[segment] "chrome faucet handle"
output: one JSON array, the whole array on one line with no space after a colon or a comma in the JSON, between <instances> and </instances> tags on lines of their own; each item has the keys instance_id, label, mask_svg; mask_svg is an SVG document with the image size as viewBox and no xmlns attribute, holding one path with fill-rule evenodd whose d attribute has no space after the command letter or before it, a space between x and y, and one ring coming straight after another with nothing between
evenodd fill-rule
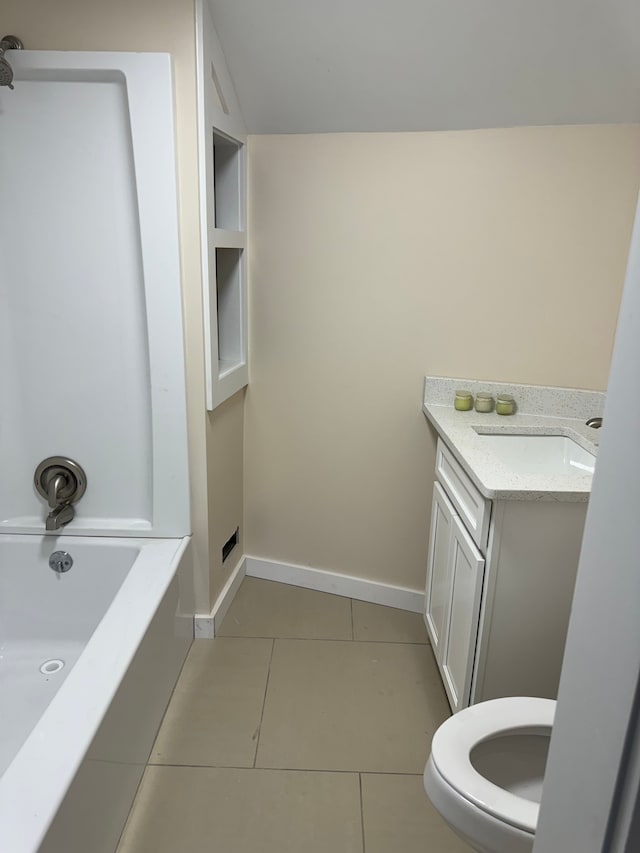
<instances>
[{"instance_id":1,"label":"chrome faucet handle","mask_svg":"<svg viewBox=\"0 0 640 853\"><path fill-rule=\"evenodd\" d=\"M39 495L45 499L50 507L50 511L45 521L45 530L54 531L73 520L75 512L73 504L79 500L85 492L87 484L86 474L80 465L73 460L66 457L54 456L45 459L38 465L34 474L34 485Z\"/></svg>"},{"instance_id":2,"label":"chrome faucet handle","mask_svg":"<svg viewBox=\"0 0 640 853\"><path fill-rule=\"evenodd\" d=\"M59 498L59 494L68 484L68 479L63 473L54 473L47 478L46 483L47 500L51 509L54 509L61 504L61 499Z\"/></svg>"},{"instance_id":3,"label":"chrome faucet handle","mask_svg":"<svg viewBox=\"0 0 640 853\"><path fill-rule=\"evenodd\" d=\"M86 490L87 480L85 472L79 464L67 457L53 456L45 459L37 467L34 474L34 484L37 491L49 504L51 508L63 503L75 503L82 497Z\"/></svg>"}]
</instances>

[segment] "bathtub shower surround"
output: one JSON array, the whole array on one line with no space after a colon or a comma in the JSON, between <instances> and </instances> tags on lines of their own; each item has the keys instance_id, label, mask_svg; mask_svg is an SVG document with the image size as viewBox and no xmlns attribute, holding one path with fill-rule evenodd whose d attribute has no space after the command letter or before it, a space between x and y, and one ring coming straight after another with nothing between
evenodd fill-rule
<instances>
[{"instance_id":1,"label":"bathtub shower surround","mask_svg":"<svg viewBox=\"0 0 640 853\"><path fill-rule=\"evenodd\" d=\"M184 369L170 56L158 54L25 52L12 52L15 90L0 89L0 180L7 203L0 206L0 337L2 417L0 432L3 474L0 484L0 688L4 699L0 742L0 849L20 853L113 853L146 762L158 726L193 635L193 612ZM49 458L75 460L84 476L82 498L65 507L65 484L55 475L39 491L33 481L37 467Z\"/></svg>"},{"instance_id":2,"label":"bathtub shower surround","mask_svg":"<svg viewBox=\"0 0 640 853\"><path fill-rule=\"evenodd\" d=\"M2 254L0 330L1 382L2 414L3 475L0 484L0 531L42 533L48 509L46 501L34 493L33 476L40 461L55 455L68 456L84 468L89 486L64 533L95 535L180 536L189 531L185 398L170 58L164 55L62 53L14 51L15 91L0 90L0 180L7 203L0 205L0 250Z\"/></svg>"}]
</instances>

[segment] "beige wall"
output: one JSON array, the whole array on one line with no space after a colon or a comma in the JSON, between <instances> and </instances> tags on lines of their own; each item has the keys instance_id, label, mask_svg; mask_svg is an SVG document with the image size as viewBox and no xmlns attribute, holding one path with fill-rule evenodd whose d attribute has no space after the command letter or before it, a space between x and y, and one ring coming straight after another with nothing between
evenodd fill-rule
<instances>
[{"instance_id":1,"label":"beige wall","mask_svg":"<svg viewBox=\"0 0 640 853\"><path fill-rule=\"evenodd\" d=\"M244 399L245 391L242 390L221 405L213 412L208 414L208 472L209 494L210 570L210 587L211 605L244 553L243 496L243 457ZM239 544L228 557L226 563L222 566L222 548L236 528L240 528Z\"/></svg>"},{"instance_id":2,"label":"beige wall","mask_svg":"<svg viewBox=\"0 0 640 853\"><path fill-rule=\"evenodd\" d=\"M193 0L61 0L53 6L37 0L3 0L2 31L15 32L31 49L170 51L174 60L183 287L187 348L192 506L199 611L208 610L237 559L221 567L221 545L241 522L244 499L247 553L414 586L422 585L434 439L420 412L421 379L426 372L605 388L635 196L640 178L640 130L636 127L546 128L431 134L287 136L250 138L251 250L251 383L244 426L243 392L210 415L205 415L198 198L194 21ZM243 494L242 428L246 439Z\"/></svg>"},{"instance_id":3,"label":"beige wall","mask_svg":"<svg viewBox=\"0 0 640 853\"><path fill-rule=\"evenodd\" d=\"M200 260L195 57L195 17L194 0L60 0L52 4L36 0L2 0L2 31L17 34L29 49L74 50L153 51L172 53L173 62L176 118L183 302L185 315L192 513L196 570L196 601L199 612L207 611L223 581L223 573L217 563L217 541L229 537L225 532L229 520L222 511L219 516L210 511L210 505L219 509L226 506L227 494L231 495L232 512L237 519L232 528L241 521L237 495L242 495L242 467L234 444L228 449L235 464L225 464L223 474L215 463L211 466L216 478L208 483L207 453L224 454L228 431L226 422L232 415L242 430L242 398L236 398L222 418L205 415L201 280Z\"/></svg>"},{"instance_id":4,"label":"beige wall","mask_svg":"<svg viewBox=\"0 0 640 853\"><path fill-rule=\"evenodd\" d=\"M417 588L424 585L426 543L433 474L434 438L421 413L422 380L425 373L605 389L640 172L640 127L595 126L404 134L269 136L250 137L250 324L251 376L245 418L245 550L252 555L333 570Z\"/></svg>"}]
</instances>

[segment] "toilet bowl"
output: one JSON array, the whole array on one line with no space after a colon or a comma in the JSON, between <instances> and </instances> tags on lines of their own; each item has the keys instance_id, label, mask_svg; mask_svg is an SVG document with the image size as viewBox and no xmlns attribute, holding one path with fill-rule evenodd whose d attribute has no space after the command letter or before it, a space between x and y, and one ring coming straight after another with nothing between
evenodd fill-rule
<instances>
[{"instance_id":1,"label":"toilet bowl","mask_svg":"<svg viewBox=\"0 0 640 853\"><path fill-rule=\"evenodd\" d=\"M452 829L478 853L530 853L533 847L542 790L542 784L556 704L554 700L525 697L510 697L486 701L462 710L443 723L434 734L430 756L424 772L425 789L432 803Z\"/></svg>"}]
</instances>

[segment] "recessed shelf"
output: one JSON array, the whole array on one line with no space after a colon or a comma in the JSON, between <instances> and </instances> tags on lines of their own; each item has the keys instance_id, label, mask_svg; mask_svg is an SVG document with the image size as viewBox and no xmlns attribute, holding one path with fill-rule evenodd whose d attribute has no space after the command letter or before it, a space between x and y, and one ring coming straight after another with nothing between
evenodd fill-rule
<instances>
[{"instance_id":1,"label":"recessed shelf","mask_svg":"<svg viewBox=\"0 0 640 853\"><path fill-rule=\"evenodd\" d=\"M218 378L221 380L227 378L239 369L245 365L237 361L219 359L218 364Z\"/></svg>"},{"instance_id":2,"label":"recessed shelf","mask_svg":"<svg viewBox=\"0 0 640 853\"><path fill-rule=\"evenodd\" d=\"M242 249L246 248L246 234L242 231L232 231L224 229L215 228L210 231L210 244L214 247Z\"/></svg>"},{"instance_id":3,"label":"recessed shelf","mask_svg":"<svg viewBox=\"0 0 640 853\"><path fill-rule=\"evenodd\" d=\"M208 3L197 3L197 16L200 210L202 242L202 264L205 356L205 389L207 410L212 411L248 384L246 264L246 132L221 47L216 36Z\"/></svg>"},{"instance_id":4,"label":"recessed shelf","mask_svg":"<svg viewBox=\"0 0 640 853\"><path fill-rule=\"evenodd\" d=\"M242 143L228 137L214 129L213 135L214 205L214 228L237 231L243 229L241 196L242 188Z\"/></svg>"},{"instance_id":5,"label":"recessed shelf","mask_svg":"<svg viewBox=\"0 0 640 853\"><path fill-rule=\"evenodd\" d=\"M215 255L218 344L218 376L227 375L234 367L244 364L244 352L242 306L242 280L243 250L234 248L215 248Z\"/></svg>"}]
</instances>

